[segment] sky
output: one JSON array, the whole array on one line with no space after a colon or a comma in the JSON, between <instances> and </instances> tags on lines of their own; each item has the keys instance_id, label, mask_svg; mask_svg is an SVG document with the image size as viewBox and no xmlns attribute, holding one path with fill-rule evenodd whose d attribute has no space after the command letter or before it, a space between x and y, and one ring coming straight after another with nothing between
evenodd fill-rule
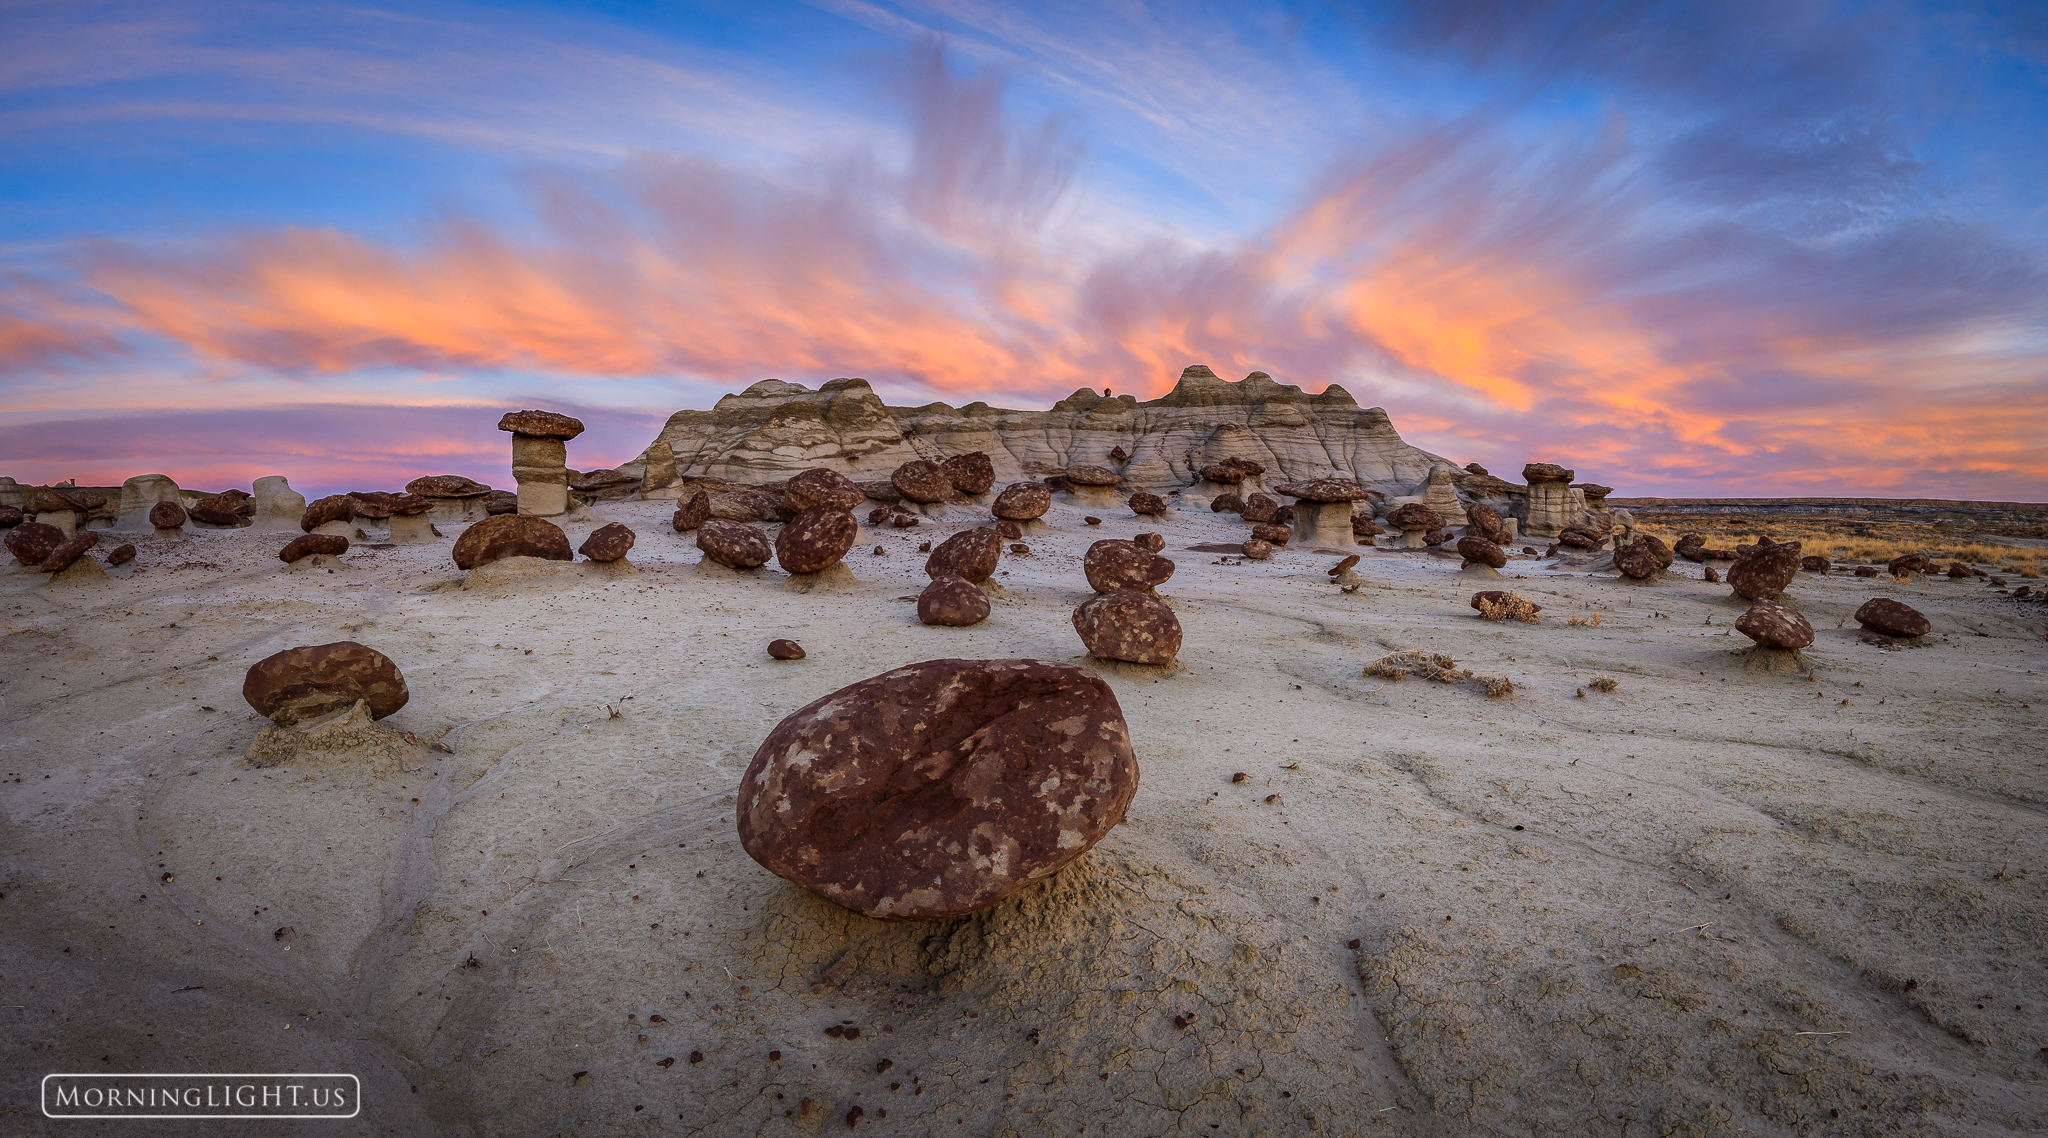
<instances>
[{"instance_id":1,"label":"sky","mask_svg":"<svg viewBox=\"0 0 2048 1138\"><path fill-rule=\"evenodd\" d=\"M1886 496L2048 501L2048 5L1776 0L1425 0L1364 4L811 0L455 4L0 1L0 475L105 485L148 471L211 490L282 472L305 492L392 488L426 472L511 484L502 410L545 406L584 419L570 465L589 470L637 455L667 415L760 381L867 377L887 400L1041 408L1083 385L1157 397L1193 362L1233 379L1257 368L1312 392L1338 383L1423 448L1513 476L1525 461L1558 461L1626 496Z\"/></svg>"}]
</instances>

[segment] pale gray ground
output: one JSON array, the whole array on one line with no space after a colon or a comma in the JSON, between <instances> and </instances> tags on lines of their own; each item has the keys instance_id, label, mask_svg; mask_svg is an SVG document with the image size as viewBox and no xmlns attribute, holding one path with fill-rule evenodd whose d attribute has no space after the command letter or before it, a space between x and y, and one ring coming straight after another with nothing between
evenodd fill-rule
<instances>
[{"instance_id":1,"label":"pale gray ground","mask_svg":"<svg viewBox=\"0 0 2048 1138\"><path fill-rule=\"evenodd\" d=\"M141 540L143 572L98 583L0 576L0 1132L137 1133L137 1124L44 1123L36 1085L48 1071L353 1070L368 1088L365 1116L321 1134L840 1133L857 1105L864 1131L911 1134L2024 1134L2048 1130L2048 748L2041 742L2045 613L1971 583L1799 578L1792 596L1820 631L1811 677L1746 671L1727 588L1684 579L1642 588L1511 563L1507 582L1476 581L1431 555L1366 554L1363 588L1342 594L1322 573L1334 558L1290 549L1270 563L1226 566L1185 546L1243 535L1236 518L1186 511L1159 526L1111 509L1098 529L1062 505L999 579L1009 590L984 626L958 631L917 626L918 544L974 522L979 511L866 539L848 559L859 586L793 593L777 571L704 573L660 502L602 505L570 538L613 519L640 530L636 574L555 567L464 590L446 542L349 553L340 571L292 574L273 560L286 535L207 532L177 546ZM1086 595L1078 559L1090 539L1165 529L1185 670L1106 667L1136 739L1144 779L1127 824L1055 880L976 919L888 926L852 917L765 873L738 849L728 810L737 776L773 723L814 697L903 662L948 656L1080 658L1067 613ZM245 667L283 646L356 638L399 662L413 700L387 724L454 748L341 751L259 771L241 759L261 724L238 695ZM1365 679L1363 664L1409 646L1521 686L1491 701L1475 687ZM1890 650L1863 642L1846 616L1877 590L1923 608L1936 623L1924 646ZM1465 599L1484 587L1516 587L1546 607L1538 625L1482 622ZM811 658L780 665L763 648L780 635L801 640ZM813 982L850 950L850 979L814 995ZM1604 673L1617 690L1574 692Z\"/></svg>"}]
</instances>

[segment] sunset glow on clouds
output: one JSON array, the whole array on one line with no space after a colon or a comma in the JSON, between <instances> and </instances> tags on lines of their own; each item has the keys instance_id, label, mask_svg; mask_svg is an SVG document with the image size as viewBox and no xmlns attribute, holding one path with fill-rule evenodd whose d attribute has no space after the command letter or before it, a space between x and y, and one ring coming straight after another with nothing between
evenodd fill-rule
<instances>
[{"instance_id":1,"label":"sunset glow on clouds","mask_svg":"<svg viewBox=\"0 0 2048 1138\"><path fill-rule=\"evenodd\" d=\"M217 8L16 8L1 128L16 144L0 302L0 474L106 483L152 469L204 486L281 471L312 490L389 487L440 470L507 481L498 410L515 405L574 408L593 428L570 456L584 469L631 458L667 414L770 376L808 383L861 374L890 398L1041 407L1081 385L1161 395L1188 362L1236 375L1257 368L1313 391L1338 382L1425 448L1504 471L1551 459L1631 494L2048 498L2048 288L2039 195L2048 32L2027 13L1892 5L1649 5L1618 19L1603 5L1432 4L1355 12L844 4L750 13L684 9L663 17L250 6L240 24Z\"/></svg>"}]
</instances>

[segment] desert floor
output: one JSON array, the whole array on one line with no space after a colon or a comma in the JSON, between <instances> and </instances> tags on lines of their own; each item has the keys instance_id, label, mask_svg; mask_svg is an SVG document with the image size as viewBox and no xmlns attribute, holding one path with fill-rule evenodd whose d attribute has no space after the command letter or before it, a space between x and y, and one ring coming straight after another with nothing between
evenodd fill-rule
<instances>
[{"instance_id":1,"label":"desert floor","mask_svg":"<svg viewBox=\"0 0 2048 1138\"><path fill-rule=\"evenodd\" d=\"M847 561L859 583L799 594L777 570L708 572L660 503L601 503L569 536L621 519L640 531L630 571L558 564L462 576L441 542L350 551L337 571L287 571L274 556L289 534L214 530L175 544L143 536L135 570L58 582L10 565L0 590L0 1133L133 1134L151 1123L48 1123L37 1108L41 1076L62 1071L350 1071L364 1079L365 1112L320 1134L574 1135L875 1133L1016 1134L2028 1134L2048 1130L2047 608L1976 582L1800 576L1790 595L1820 632L1802 673L1756 671L1732 625L1743 607L1686 561L1652 587L1517 559L1497 583L1461 575L1454 556L1366 551L1355 592L1330 583L1331 556L1293 548L1260 565L1187 550L1244 535L1236 517L1185 510L1160 523L1057 504L1026 555L1006 555L993 617L971 630L918 626L919 544L986 519L977 509L865 536ZM809 700L898 664L940 657L1030 657L1100 666L1128 717L1144 774L1127 822L1063 874L976 918L885 925L849 915L762 870L738 848L730 809L738 776L772 725ZM419 744L315 753L267 770L243 761L262 723L239 696L246 667L284 647L349 639L380 649L404 669L412 702L387 722ZM1089 540L1164 531L1186 646L1173 670L1091 663L1069 624ZM1406 647L1441 652L1518 690L1367 678L1363 665ZM1871 594L1904 599L1934 620L1924 644L1870 643L1847 618ZM1544 606L1540 623L1488 623L1466 604L1478 588L1512 588ZM306 1133L308 1126L241 1122L153 1132ZM810 658L778 664L763 649L776 636L800 640Z\"/></svg>"}]
</instances>

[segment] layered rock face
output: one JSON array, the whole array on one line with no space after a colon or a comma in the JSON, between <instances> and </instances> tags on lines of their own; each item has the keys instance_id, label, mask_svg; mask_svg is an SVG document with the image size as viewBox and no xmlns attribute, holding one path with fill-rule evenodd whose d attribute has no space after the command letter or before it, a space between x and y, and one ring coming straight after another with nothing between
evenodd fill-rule
<instances>
[{"instance_id":1,"label":"layered rock face","mask_svg":"<svg viewBox=\"0 0 2048 1138\"><path fill-rule=\"evenodd\" d=\"M920 460L934 462L978 450L990 456L995 483L1087 465L1106 467L1120 476L1124 492L1167 490L1200 483L1202 469L1234 457L1259 463L1275 481L1344 477L1389 495L1420 493L1432 467L1449 461L1402 442L1383 409L1361 407L1339 386L1310 396L1259 371L1230 383L1200 364L1186 369L1170 394L1148 402L1081 389L1044 411L1001 409L979 402L956 408L940 402L913 408L887 408L864 379L836 379L817 389L769 379L721 399L711 411L678 411L655 440L670 447L680 477L711 477L751 483L776 481L813 466L826 466L859 481L885 480L903 464ZM650 458L645 454L619 469L639 476Z\"/></svg>"}]
</instances>

